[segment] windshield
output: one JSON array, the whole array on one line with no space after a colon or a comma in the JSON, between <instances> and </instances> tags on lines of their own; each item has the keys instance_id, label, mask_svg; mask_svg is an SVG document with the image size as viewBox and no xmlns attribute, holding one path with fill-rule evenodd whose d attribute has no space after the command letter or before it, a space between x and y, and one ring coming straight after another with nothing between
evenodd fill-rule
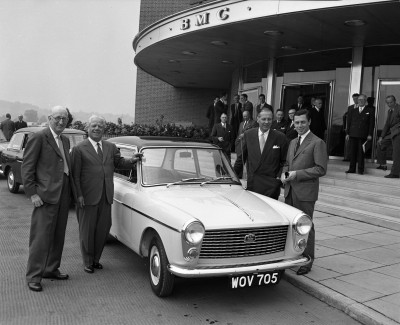
<instances>
[{"instance_id":1,"label":"windshield","mask_svg":"<svg viewBox=\"0 0 400 325\"><path fill-rule=\"evenodd\" d=\"M141 151L143 153L142 164L142 181L144 185L162 185L167 184L167 186L198 183L200 184L208 181L220 184L225 184L240 183L239 179L235 175L226 157L222 154L220 150L211 148L146 148Z\"/></svg>"}]
</instances>

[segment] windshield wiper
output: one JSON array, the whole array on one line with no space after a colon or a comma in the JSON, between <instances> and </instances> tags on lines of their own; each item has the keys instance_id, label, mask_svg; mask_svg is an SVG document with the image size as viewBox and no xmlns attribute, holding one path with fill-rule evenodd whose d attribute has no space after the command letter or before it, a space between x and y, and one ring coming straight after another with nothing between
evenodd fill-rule
<instances>
[{"instance_id":1,"label":"windshield wiper","mask_svg":"<svg viewBox=\"0 0 400 325\"><path fill-rule=\"evenodd\" d=\"M171 186L171 185L175 185L187 182L193 181L197 181L206 179L205 177L201 177L199 178L190 178L182 179L179 181L174 182L172 183L168 183L166 186L167 188Z\"/></svg>"},{"instance_id":2,"label":"windshield wiper","mask_svg":"<svg viewBox=\"0 0 400 325\"><path fill-rule=\"evenodd\" d=\"M223 180L232 180L233 182L233 178L230 176L221 176L201 183L200 186L202 186L209 183L218 181Z\"/></svg>"}]
</instances>

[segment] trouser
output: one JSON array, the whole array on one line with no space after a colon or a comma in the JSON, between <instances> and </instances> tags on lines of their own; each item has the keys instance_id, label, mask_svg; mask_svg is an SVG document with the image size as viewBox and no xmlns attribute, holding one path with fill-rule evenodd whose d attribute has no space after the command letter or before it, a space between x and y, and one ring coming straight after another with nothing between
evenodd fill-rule
<instances>
[{"instance_id":1,"label":"trouser","mask_svg":"<svg viewBox=\"0 0 400 325\"><path fill-rule=\"evenodd\" d=\"M305 212L312 220L313 218L314 209L315 205L315 201L303 201L299 200L295 193L291 188L288 194L285 198L285 203ZM315 234L314 223L308 236L307 245L302 255L308 256L311 258L311 262L306 266L312 267L313 262L315 258Z\"/></svg>"},{"instance_id":2,"label":"trouser","mask_svg":"<svg viewBox=\"0 0 400 325\"><path fill-rule=\"evenodd\" d=\"M364 163L365 155L362 146L366 141L368 139L360 138L350 137L350 165L349 170L355 172L356 170L356 166L358 163L358 172L364 172Z\"/></svg>"},{"instance_id":3,"label":"trouser","mask_svg":"<svg viewBox=\"0 0 400 325\"><path fill-rule=\"evenodd\" d=\"M88 266L99 262L111 227L111 204L107 203L104 186L101 199L97 205L86 205L82 208L78 208L77 212L78 216L80 241L80 246L84 265Z\"/></svg>"},{"instance_id":4,"label":"trouser","mask_svg":"<svg viewBox=\"0 0 400 325\"><path fill-rule=\"evenodd\" d=\"M61 261L70 204L70 189L68 176L64 174L62 190L59 202L55 204L44 203L41 207L35 207L32 214L31 223L29 243L29 253L26 276L27 282L40 282L44 275L46 276L58 274Z\"/></svg>"},{"instance_id":5,"label":"trouser","mask_svg":"<svg viewBox=\"0 0 400 325\"><path fill-rule=\"evenodd\" d=\"M386 165L386 153L389 148L392 148L393 152L392 151L392 156L393 164L391 170L391 174L396 175L400 175L400 135L398 135L393 138L387 137L386 137L382 140L380 146L378 143L377 148L377 162L381 165Z\"/></svg>"},{"instance_id":6,"label":"trouser","mask_svg":"<svg viewBox=\"0 0 400 325\"><path fill-rule=\"evenodd\" d=\"M344 159L346 160L350 160L350 140L347 140L345 137L344 148Z\"/></svg>"}]
</instances>

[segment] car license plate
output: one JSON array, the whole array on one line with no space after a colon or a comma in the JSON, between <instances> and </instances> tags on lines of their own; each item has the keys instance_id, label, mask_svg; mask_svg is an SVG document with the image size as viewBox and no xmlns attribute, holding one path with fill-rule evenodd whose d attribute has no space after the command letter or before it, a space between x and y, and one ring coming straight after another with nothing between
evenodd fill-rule
<instances>
[{"instance_id":1,"label":"car license plate","mask_svg":"<svg viewBox=\"0 0 400 325\"><path fill-rule=\"evenodd\" d=\"M234 276L230 278L231 284L231 288L234 289L255 286L261 286L266 285L275 284L279 282L279 272L274 272L272 273L266 273L250 274L238 276Z\"/></svg>"}]
</instances>

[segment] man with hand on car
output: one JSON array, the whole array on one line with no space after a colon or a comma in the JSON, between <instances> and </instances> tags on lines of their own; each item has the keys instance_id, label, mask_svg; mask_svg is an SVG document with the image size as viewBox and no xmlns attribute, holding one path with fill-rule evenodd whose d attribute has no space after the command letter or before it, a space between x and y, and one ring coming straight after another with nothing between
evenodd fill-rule
<instances>
[{"instance_id":1,"label":"man with hand on car","mask_svg":"<svg viewBox=\"0 0 400 325\"><path fill-rule=\"evenodd\" d=\"M93 273L95 268L100 269L104 268L99 262L111 225L111 205L113 202L114 188L113 177L115 168L132 168L135 163L141 159L142 154L138 153L134 154L131 159L124 159L115 144L102 140L106 124L105 118L95 116L90 116L88 123L88 134L89 138L75 146L72 151L72 164L74 183L76 187L77 195L77 211L79 226L80 244L84 265L84 271L88 273Z\"/></svg>"}]
</instances>

